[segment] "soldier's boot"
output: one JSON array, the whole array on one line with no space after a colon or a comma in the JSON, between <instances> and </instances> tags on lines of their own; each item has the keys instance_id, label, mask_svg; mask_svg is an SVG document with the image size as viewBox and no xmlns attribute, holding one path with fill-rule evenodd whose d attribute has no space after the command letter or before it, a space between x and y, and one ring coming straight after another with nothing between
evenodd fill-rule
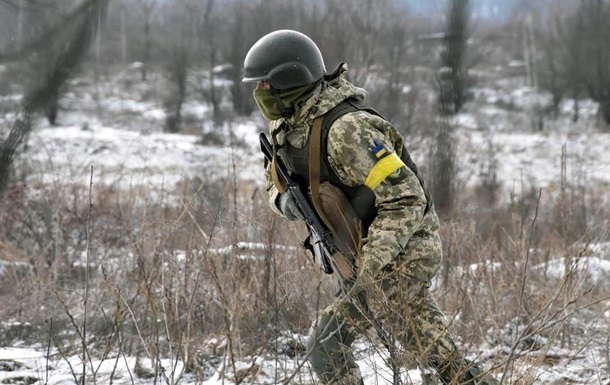
<instances>
[{"instance_id":1,"label":"soldier's boot","mask_svg":"<svg viewBox=\"0 0 610 385\"><path fill-rule=\"evenodd\" d=\"M330 350L327 340L324 345L317 349L315 348L310 351L309 360L313 370L317 375L321 383L328 385L364 385L359 368L350 354L341 346L331 343Z\"/></svg>"},{"instance_id":2,"label":"soldier's boot","mask_svg":"<svg viewBox=\"0 0 610 385\"><path fill-rule=\"evenodd\" d=\"M437 372L442 383L448 385L499 385L499 382L493 378L490 374L483 374L478 365L463 358L458 358L453 360L448 364L437 366Z\"/></svg>"},{"instance_id":3,"label":"soldier's boot","mask_svg":"<svg viewBox=\"0 0 610 385\"><path fill-rule=\"evenodd\" d=\"M437 374L425 371L424 371L421 372L422 385L439 385Z\"/></svg>"},{"instance_id":4,"label":"soldier's boot","mask_svg":"<svg viewBox=\"0 0 610 385\"><path fill-rule=\"evenodd\" d=\"M354 340L354 335L350 333L345 323L340 321L332 313L328 313L321 316L318 323L313 326L308 337L307 344L308 359L314 372L316 373L321 383L328 385L364 385L358 365L356 363L350 348Z\"/></svg>"}]
</instances>

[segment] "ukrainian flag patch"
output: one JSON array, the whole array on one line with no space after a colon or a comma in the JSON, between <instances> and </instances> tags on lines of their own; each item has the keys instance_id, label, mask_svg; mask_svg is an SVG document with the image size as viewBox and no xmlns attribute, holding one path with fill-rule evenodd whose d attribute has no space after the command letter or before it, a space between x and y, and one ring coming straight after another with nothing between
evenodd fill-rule
<instances>
[{"instance_id":1,"label":"ukrainian flag patch","mask_svg":"<svg viewBox=\"0 0 610 385\"><path fill-rule=\"evenodd\" d=\"M388 152L384 145L375 141L374 142L374 146L371 150L377 159L379 159L381 158L388 153Z\"/></svg>"},{"instance_id":2,"label":"ukrainian flag patch","mask_svg":"<svg viewBox=\"0 0 610 385\"><path fill-rule=\"evenodd\" d=\"M382 144L374 141L374 146L370 149L374 155L378 160L367 176L364 184L372 190L373 190L387 178L397 175L402 167L406 167L404 163L394 152L390 151Z\"/></svg>"}]
</instances>

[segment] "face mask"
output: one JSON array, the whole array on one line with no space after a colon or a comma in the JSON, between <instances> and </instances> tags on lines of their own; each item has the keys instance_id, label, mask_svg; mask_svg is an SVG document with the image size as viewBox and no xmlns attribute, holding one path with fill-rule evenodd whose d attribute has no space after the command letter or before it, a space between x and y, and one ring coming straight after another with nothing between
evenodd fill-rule
<instances>
[{"instance_id":1,"label":"face mask","mask_svg":"<svg viewBox=\"0 0 610 385\"><path fill-rule=\"evenodd\" d=\"M272 94L270 89L258 90L254 89L253 96L259 109L264 117L269 120L276 120L282 117L282 112L276 102L275 96ZM300 101L308 98L313 92L315 85L306 85L304 86L298 87L285 90L281 90L279 96L282 101L284 106L294 111L294 106Z\"/></svg>"}]
</instances>

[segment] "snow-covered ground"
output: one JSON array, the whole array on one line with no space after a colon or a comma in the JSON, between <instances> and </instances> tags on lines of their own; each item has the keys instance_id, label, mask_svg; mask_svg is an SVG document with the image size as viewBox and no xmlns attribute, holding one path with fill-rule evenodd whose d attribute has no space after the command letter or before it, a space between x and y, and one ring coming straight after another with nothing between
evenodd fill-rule
<instances>
[{"instance_id":1,"label":"snow-covered ground","mask_svg":"<svg viewBox=\"0 0 610 385\"><path fill-rule=\"evenodd\" d=\"M33 170L29 179L36 183L79 183L88 185L92 166L94 185L110 185L126 188L144 186L173 190L180 182L197 177L215 180L225 178L235 170L238 178L259 183L263 180L262 157L258 152L257 132L263 128L252 122L233 123L222 128L227 134L230 130L245 146L222 147L203 144L200 136L184 134L146 133L94 124L83 127L84 123L55 127L43 127L32 134L26 155ZM562 151L566 152L566 182L573 186L586 186L587 190L610 191L610 134L585 132L569 133L558 132L546 133L500 132L492 133L468 128L467 122L474 119L467 114L460 116L458 160L461 178L470 186L476 186L492 171L504 194L519 192L538 187L554 193L561 182ZM411 151L415 159L425 160L426 149L415 148Z\"/></svg>"},{"instance_id":2,"label":"snow-covered ground","mask_svg":"<svg viewBox=\"0 0 610 385\"><path fill-rule=\"evenodd\" d=\"M549 344L547 338L537 335L528 339L535 342L529 349L521 350L506 378L512 383L521 383L516 379L525 377L532 379L534 384L563 384L586 385L595 384L606 385L610 383L610 366L607 360L607 345L591 342L607 338L610 310L605 315L605 319L573 326L575 330L583 329L585 334L583 338L591 341L577 350L559 348L559 343ZM157 379L153 378L153 364L150 360L118 354L101 361L94 358L86 360L87 383L127 385L132 384L151 385L155 384L220 385L235 383L233 365L220 363L203 378L196 379L190 374L185 374L182 362L165 358L156 364L161 369ZM66 356L54 348L48 349L45 345L25 346L15 345L0 348L0 384L38 384L53 385L76 384L83 371L83 357L76 355ZM300 354L296 358L291 355L274 354L255 357L243 357L234 364L236 372L246 383L259 384L276 384L285 383L308 384L313 383L313 375L304 355ZM386 350L380 351L361 340L355 344L357 363L361 369L365 385L392 385L392 374L386 363L388 356ZM480 347L477 356L469 357L480 361L486 369L510 354L512 330L507 329L505 341ZM403 384L422 384L422 374L419 369L402 370ZM497 379L502 378L504 365L492 371ZM297 342L302 345L304 336L292 336Z\"/></svg>"},{"instance_id":3,"label":"snow-covered ground","mask_svg":"<svg viewBox=\"0 0 610 385\"><path fill-rule=\"evenodd\" d=\"M0 384L46 384L51 385L74 384L82 372L82 357L75 356L62 358L55 350L47 351L43 349L11 347L0 349ZM98 384L108 384L125 385L132 384L143 385L175 383L184 368L181 362L176 362L168 359L158 363L165 368L165 373L157 379L141 378L150 376L140 372L136 374L133 369L138 365L144 373L151 374L152 363L146 359L139 359L137 365L135 357L118 356L105 361L93 360L87 364L94 369L87 374L88 382L93 383L94 374ZM258 357L254 359L237 362L236 369L245 373L252 373L245 383L269 384L282 383L296 372L293 383L307 384L312 382L312 374L303 359L295 360L285 357L273 358ZM384 356L377 354L366 356L361 352L359 362L366 385L392 385L392 374L384 363ZM232 374L225 373L221 370L215 372L207 379L198 381L186 374L181 380L183 385L221 385L234 382ZM415 384L421 383L420 370L412 370L402 376Z\"/></svg>"},{"instance_id":4,"label":"snow-covered ground","mask_svg":"<svg viewBox=\"0 0 610 385\"><path fill-rule=\"evenodd\" d=\"M182 180L202 176L213 178L225 178L235 166L241 179L259 179L262 172L259 158L252 148L222 147L201 144L201 137L194 135L184 135L157 133L148 134L101 126L89 126L86 130L79 126L43 128L35 132L30 140L31 151L27 154L29 161L35 165L32 178L41 183L74 182L88 183L90 178L90 167L93 166L94 183L113 185L124 188L135 185L164 186L171 188ZM248 138L248 144L256 140L256 129L254 124L244 123L229 127L237 137Z\"/></svg>"},{"instance_id":5,"label":"snow-covered ground","mask_svg":"<svg viewBox=\"0 0 610 385\"><path fill-rule=\"evenodd\" d=\"M138 186L171 190L182 181L198 177L224 179L235 170L239 179L262 183L262 157L258 152L257 132L262 129L261 121L246 121L221 126L222 135L239 139L242 145L205 145L199 135L159 133L165 114L158 103L113 95L102 101L104 112L137 116L141 130L111 124L79 110L92 99L71 95L66 102L71 111L63 114L58 127L50 127L43 123L32 135L23 157L31 169L27 184L80 183L88 186L93 167L93 186L111 185L126 189ZM553 189L560 182L562 150L566 149L568 183L585 184L607 196L610 189L610 134L587 129L579 131L566 127L534 133L523 129L511 131L510 114L496 105L500 102L523 109L532 104L525 102L528 92L521 90L505 95L494 90L480 90L478 97L485 102L477 111L467 111L457 117L460 169L469 185L476 185L492 165L501 188L507 191L533 185ZM539 384L610 384L610 366L607 341L605 352L601 341L581 351L558 349L525 352L516 370L527 371L519 365L528 366ZM33 346L22 343L0 348L0 384L73 384L82 372L82 359L78 356L65 357L41 343ZM148 379L134 372L135 366L151 369L150 361L120 355L101 362L94 359L86 364L91 382L95 371L98 384L157 384L160 380ZM272 384L291 375L303 363L303 357L276 356L272 357L243 358L236 367L257 374L248 378L245 383ZM392 377L383 361L384 352L374 352L362 341L358 346L358 361L363 371L366 385L391 384ZM610 276L610 251L608 245L595 245L590 254L578 260L580 270L596 284L607 283ZM216 385L234 382L221 365L202 382L186 376L182 384ZM506 355L511 346L508 342L478 349L485 366L491 366L494 357ZM609 309L595 325L588 325L591 339L602 340L609 334L610 314ZM551 263L533 269L545 269L549 279L564 277L566 266L564 259L551 259ZM182 369L182 363L164 359L165 377L160 383L170 383ZM202 117L210 110L204 105L193 103L186 108L188 113ZM305 363L294 383L311 383L309 368ZM421 384L420 371L412 370L405 374L413 384ZM595 110L595 105L586 102L581 114L590 120ZM410 148L415 159L423 160L427 153L426 149ZM0 102L18 103L20 96L3 96ZM0 119L0 124L7 124L14 115L8 114ZM481 265L473 265L468 268L474 275Z\"/></svg>"}]
</instances>

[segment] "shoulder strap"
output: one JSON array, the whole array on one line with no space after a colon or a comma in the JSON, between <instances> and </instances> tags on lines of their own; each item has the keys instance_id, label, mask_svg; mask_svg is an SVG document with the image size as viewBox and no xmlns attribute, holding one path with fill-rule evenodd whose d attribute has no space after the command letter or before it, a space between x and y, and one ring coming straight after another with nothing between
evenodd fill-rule
<instances>
[{"instance_id":1,"label":"shoulder strap","mask_svg":"<svg viewBox=\"0 0 610 385\"><path fill-rule=\"evenodd\" d=\"M363 110L383 118L381 114L372 108L364 106L362 102L354 98L348 98L343 101L328 112L324 115L324 119L321 128L323 133L327 134L328 131L332 125L337 119L346 114L351 112Z\"/></svg>"},{"instance_id":2,"label":"shoulder strap","mask_svg":"<svg viewBox=\"0 0 610 385\"><path fill-rule=\"evenodd\" d=\"M310 151L310 162L309 173L311 196L311 200L316 211L337 242L339 242L339 235L338 230L333 225L333 221L328 218L324 210L320 195L320 164L321 158L320 154L321 136L321 130L323 122L323 117L319 117L314 120L311 136ZM342 252L338 252L333 255L329 256L334 266L335 272L336 270L342 279L350 279L353 275L353 264Z\"/></svg>"}]
</instances>

